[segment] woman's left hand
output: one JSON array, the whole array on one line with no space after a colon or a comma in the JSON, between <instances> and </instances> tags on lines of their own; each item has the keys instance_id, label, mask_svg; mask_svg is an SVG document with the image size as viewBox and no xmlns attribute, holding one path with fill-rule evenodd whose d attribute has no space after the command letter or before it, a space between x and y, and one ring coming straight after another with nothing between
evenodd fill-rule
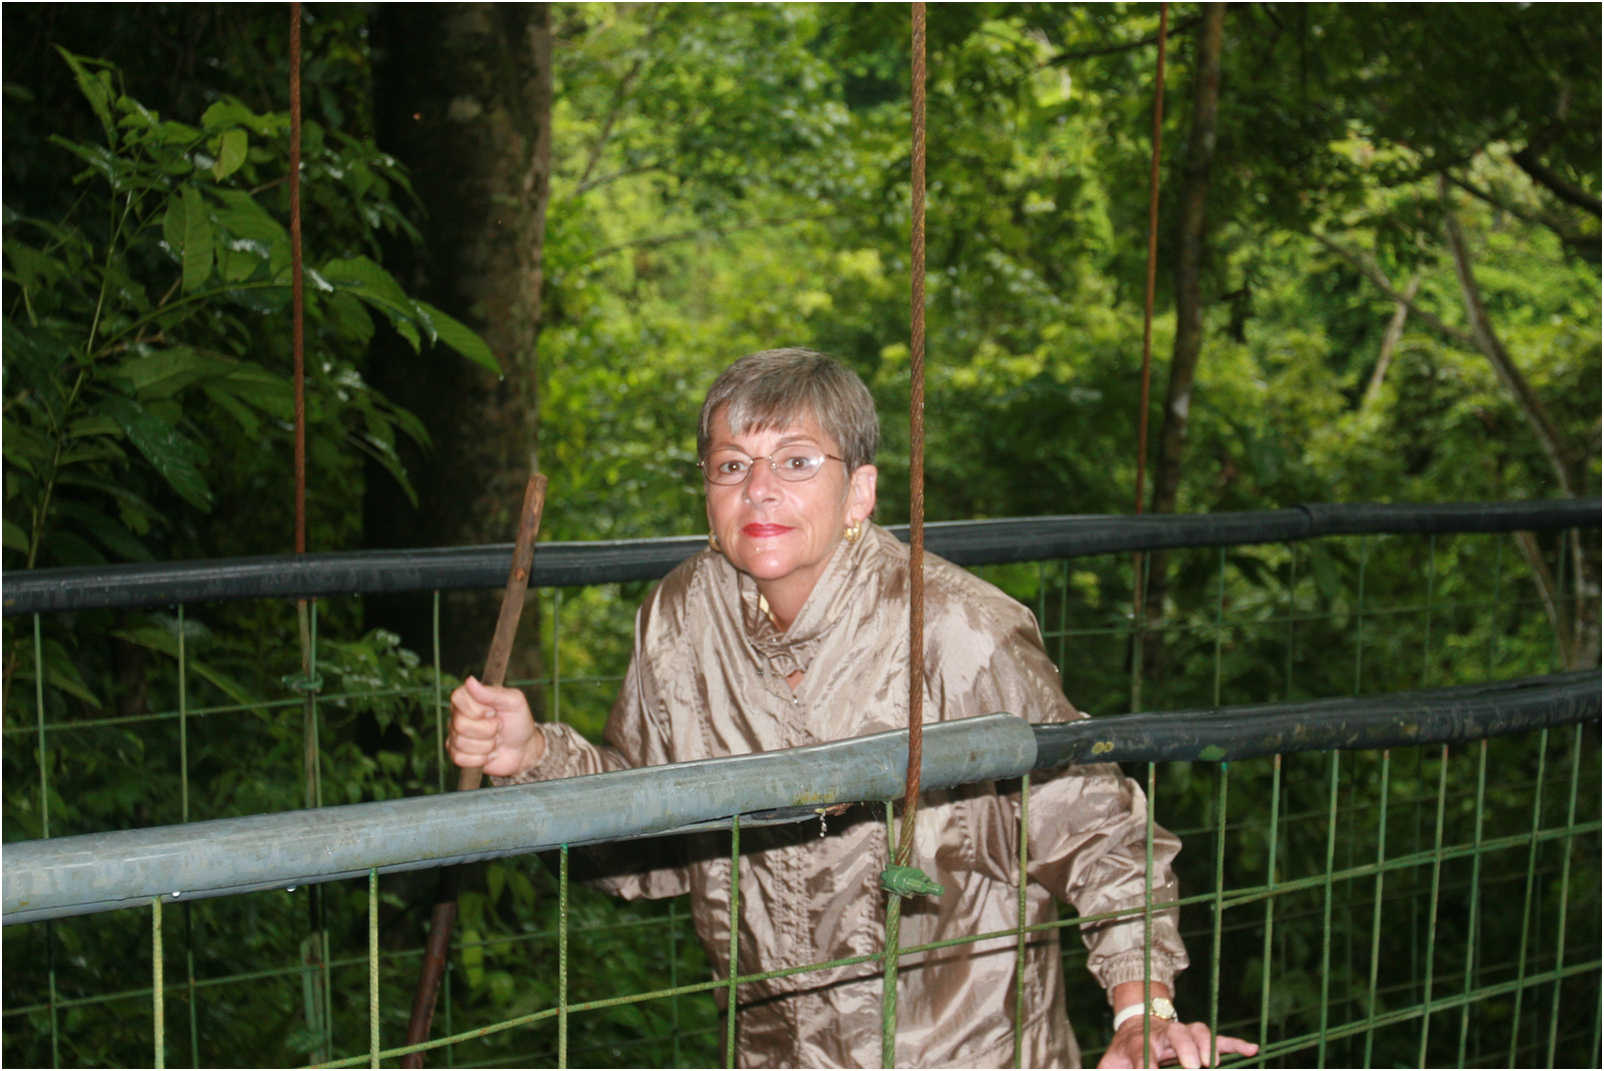
<instances>
[{"instance_id":1,"label":"woman's left hand","mask_svg":"<svg viewBox=\"0 0 1604 1071\"><path fill-rule=\"evenodd\" d=\"M1185 1023L1177 1020L1149 1019L1150 1058L1143 1058L1143 1017L1138 1015L1122 1024L1098 1064L1099 1068L1122 1068L1155 1067L1177 1062L1183 1068L1214 1066L1220 1054L1255 1055L1259 1046L1242 1039L1224 1035L1212 1036L1207 1024L1202 1022Z\"/></svg>"}]
</instances>

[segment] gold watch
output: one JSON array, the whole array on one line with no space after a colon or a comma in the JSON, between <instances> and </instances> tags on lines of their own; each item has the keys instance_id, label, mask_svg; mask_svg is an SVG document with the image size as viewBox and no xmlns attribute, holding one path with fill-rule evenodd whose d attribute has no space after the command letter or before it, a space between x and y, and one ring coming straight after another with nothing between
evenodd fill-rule
<instances>
[{"instance_id":1,"label":"gold watch","mask_svg":"<svg viewBox=\"0 0 1604 1071\"><path fill-rule=\"evenodd\" d=\"M1126 1021L1139 1015L1145 1010L1149 1018L1165 1021L1174 1021L1177 1017L1176 1010L1170 998L1155 995L1147 1004L1139 1003L1129 1005L1115 1014L1113 1021L1113 1030L1117 1031Z\"/></svg>"}]
</instances>

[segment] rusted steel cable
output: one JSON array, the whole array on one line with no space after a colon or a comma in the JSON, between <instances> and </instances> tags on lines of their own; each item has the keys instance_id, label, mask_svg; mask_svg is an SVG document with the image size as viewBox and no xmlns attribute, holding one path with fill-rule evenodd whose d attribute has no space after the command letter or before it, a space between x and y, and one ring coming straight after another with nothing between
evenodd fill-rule
<instances>
[{"instance_id":1,"label":"rusted steel cable","mask_svg":"<svg viewBox=\"0 0 1604 1071\"><path fill-rule=\"evenodd\" d=\"M291 3L290 50L290 121L289 180L292 311L292 333L294 396L294 433L293 462L295 486L295 552L306 552L306 437L304 343L304 310L300 172L301 166L301 4Z\"/></svg>"},{"instance_id":2,"label":"rusted steel cable","mask_svg":"<svg viewBox=\"0 0 1604 1071\"><path fill-rule=\"evenodd\" d=\"M542 473L533 473L526 487L509 575L481 680L493 686L503 685L527 590L545 498L547 479ZM440 985L448 955L457 909L460 866L444 868L431 918L430 931L407 1033L407 1045L416 1045L428 1040ZM459 771L458 791L470 791L480 786L483 770L472 768ZM403 1056L402 1065L411 1069L423 1067L423 1053L415 1052Z\"/></svg>"},{"instance_id":3,"label":"rusted steel cable","mask_svg":"<svg viewBox=\"0 0 1604 1071\"><path fill-rule=\"evenodd\" d=\"M294 552L298 557L307 553L307 469L304 339L304 271L301 190L302 123L302 81L301 3L290 4L289 51L289 107L290 117L288 174L291 274L293 429L292 458L293 480ZM320 805L315 662L311 601L302 597L296 604L302 670L294 685L303 693L303 772L305 804L309 809ZM321 888L311 887L306 894L310 934L302 946L303 967L314 976L306 1008L307 1026L319 1036L310 1054L314 1061L325 1058L329 1016L327 980L317 972L326 971L326 936L323 921L323 897Z\"/></svg>"},{"instance_id":4,"label":"rusted steel cable","mask_svg":"<svg viewBox=\"0 0 1604 1071\"><path fill-rule=\"evenodd\" d=\"M1160 24L1158 33L1150 165L1149 221L1144 310L1144 322L1137 445L1137 468L1134 499L1135 514L1143 514L1149 421L1153 311L1155 302L1161 154L1168 16L1168 5L1160 3ZM1145 554L1138 552L1133 555L1133 620L1134 630L1132 689L1132 710L1140 709L1141 687L1141 626L1144 620L1145 600L1144 584Z\"/></svg>"},{"instance_id":5,"label":"rusted steel cable","mask_svg":"<svg viewBox=\"0 0 1604 1071\"><path fill-rule=\"evenodd\" d=\"M1152 324L1155 299L1160 179L1168 10L1167 3L1161 3L1152 128L1152 146L1150 160L1149 220L1144 311L1144 322L1137 452L1137 472L1135 494L1135 513L1142 514L1147 451L1152 342Z\"/></svg>"},{"instance_id":6,"label":"rusted steel cable","mask_svg":"<svg viewBox=\"0 0 1604 1071\"><path fill-rule=\"evenodd\" d=\"M924 2L913 4L911 113L912 117L911 185L912 191L911 259L910 403L909 710L908 762L901 832L897 847L897 865L907 866L912 856L922 760L922 721L924 682L924 480L925 332L926 14Z\"/></svg>"}]
</instances>

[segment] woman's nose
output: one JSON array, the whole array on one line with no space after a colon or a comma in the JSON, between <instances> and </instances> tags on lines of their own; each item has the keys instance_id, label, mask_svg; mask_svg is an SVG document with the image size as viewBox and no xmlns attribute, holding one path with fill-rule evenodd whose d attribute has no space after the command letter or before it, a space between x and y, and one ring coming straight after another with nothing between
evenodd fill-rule
<instances>
[{"instance_id":1,"label":"woman's nose","mask_svg":"<svg viewBox=\"0 0 1604 1071\"><path fill-rule=\"evenodd\" d=\"M744 487L745 496L751 501L770 501L777 497L780 480L772 467L771 458L755 459Z\"/></svg>"}]
</instances>

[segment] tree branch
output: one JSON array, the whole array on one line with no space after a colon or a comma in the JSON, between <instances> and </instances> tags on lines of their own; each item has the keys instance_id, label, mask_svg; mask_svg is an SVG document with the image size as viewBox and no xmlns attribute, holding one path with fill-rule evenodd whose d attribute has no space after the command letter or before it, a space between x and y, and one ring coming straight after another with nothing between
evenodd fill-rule
<instances>
[{"instance_id":1,"label":"tree branch","mask_svg":"<svg viewBox=\"0 0 1604 1071\"><path fill-rule=\"evenodd\" d=\"M1086 49L1061 52L1044 61L1043 66L1064 66L1081 60L1122 53L1156 46L1160 37L1156 32L1147 37L1130 42L1126 42ZM1202 21L1202 14L1195 14L1188 18L1177 20L1170 28L1167 37L1188 33Z\"/></svg>"},{"instance_id":2,"label":"tree branch","mask_svg":"<svg viewBox=\"0 0 1604 1071\"><path fill-rule=\"evenodd\" d=\"M1392 317L1384 334L1376 365L1360 404L1362 410L1373 404L1384 381L1397 346L1402 337L1410 309L1409 304L1401 301L1397 303ZM1412 302L1419 289L1422 279L1421 272L1416 272L1412 277L1403 295L1408 302Z\"/></svg>"},{"instance_id":3,"label":"tree branch","mask_svg":"<svg viewBox=\"0 0 1604 1071\"><path fill-rule=\"evenodd\" d=\"M625 178L664 169L662 163L653 162L602 175L579 183L566 199L575 199L589 191Z\"/></svg>"},{"instance_id":4,"label":"tree branch","mask_svg":"<svg viewBox=\"0 0 1604 1071\"><path fill-rule=\"evenodd\" d=\"M1518 408L1531 426L1548 458L1563 492L1568 496L1575 496L1569 461L1571 454L1534 391L1503 345L1487 315L1475 278L1466 242L1454 211L1446 177L1439 177L1438 190L1444 209L1445 231L1466 310L1478 350L1484 354L1492 364L1496 373L1510 391Z\"/></svg>"},{"instance_id":5,"label":"tree branch","mask_svg":"<svg viewBox=\"0 0 1604 1071\"><path fill-rule=\"evenodd\" d=\"M1512 159L1533 181L1547 189L1561 200L1581 208L1596 216L1601 216L1601 203L1599 198L1590 194L1566 180L1539 160L1530 145L1513 154Z\"/></svg>"},{"instance_id":6,"label":"tree branch","mask_svg":"<svg viewBox=\"0 0 1604 1071\"><path fill-rule=\"evenodd\" d=\"M1345 260L1392 301L1403 306L1433 329L1464 348L1472 350L1479 350L1476 340L1469 332L1450 325L1417 303L1414 299L1395 288L1383 272L1367 257L1356 251L1350 250L1325 235L1316 232L1311 235L1329 250Z\"/></svg>"}]
</instances>

